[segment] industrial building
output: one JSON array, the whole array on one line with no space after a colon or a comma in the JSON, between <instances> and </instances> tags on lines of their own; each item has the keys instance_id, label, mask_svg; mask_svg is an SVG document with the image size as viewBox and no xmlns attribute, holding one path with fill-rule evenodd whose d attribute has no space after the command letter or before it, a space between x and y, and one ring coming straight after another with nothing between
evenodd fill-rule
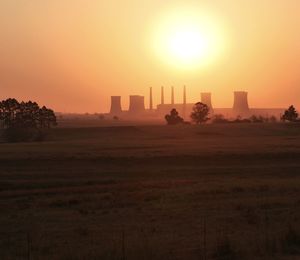
<instances>
[{"instance_id":1,"label":"industrial building","mask_svg":"<svg viewBox=\"0 0 300 260\"><path fill-rule=\"evenodd\" d=\"M174 108L177 110L182 117L188 120L193 107L195 103L187 103L187 90L185 85L183 88L182 103L175 103L174 88L172 85L171 90L171 98L170 103L165 103L165 90L163 85L160 90L160 103L154 109L153 98L153 87L150 88L149 97L149 108L145 107L145 96L133 95L129 96L129 110L122 110L121 101L121 96L111 96L111 104L110 115L115 116L123 116L127 118L145 119L150 118L162 118ZM212 94L208 92L200 93L201 102L207 105L210 109L210 114L221 114L229 118L240 116L243 117L248 117L253 115L262 116L274 116L279 118L283 112L285 108L250 108L248 101L248 93L244 91L235 91L233 94L233 106L230 108L218 108L213 106L212 98Z\"/></svg>"},{"instance_id":2,"label":"industrial building","mask_svg":"<svg viewBox=\"0 0 300 260\"><path fill-rule=\"evenodd\" d=\"M120 115L122 113L121 102L121 96L112 96L111 99L111 103L110 114L116 115Z\"/></svg>"}]
</instances>

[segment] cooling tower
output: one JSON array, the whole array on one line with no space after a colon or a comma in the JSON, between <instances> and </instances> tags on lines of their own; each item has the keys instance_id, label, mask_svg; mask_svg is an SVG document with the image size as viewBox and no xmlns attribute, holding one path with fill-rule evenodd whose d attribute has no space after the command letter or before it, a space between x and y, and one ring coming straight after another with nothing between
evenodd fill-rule
<instances>
[{"instance_id":1,"label":"cooling tower","mask_svg":"<svg viewBox=\"0 0 300 260\"><path fill-rule=\"evenodd\" d=\"M121 102L121 96L111 96L111 105L110 114L117 115L121 113L122 113Z\"/></svg>"},{"instance_id":2,"label":"cooling tower","mask_svg":"<svg viewBox=\"0 0 300 260\"><path fill-rule=\"evenodd\" d=\"M133 96L130 96L130 100L129 111L131 114L136 114L143 113L145 110L144 100L144 96L135 95L131 95Z\"/></svg>"},{"instance_id":3,"label":"cooling tower","mask_svg":"<svg viewBox=\"0 0 300 260\"><path fill-rule=\"evenodd\" d=\"M203 92L205 93L201 93L201 102L207 105L210 109L211 110L213 110L211 99L211 93Z\"/></svg>"},{"instance_id":4,"label":"cooling tower","mask_svg":"<svg viewBox=\"0 0 300 260\"><path fill-rule=\"evenodd\" d=\"M238 91L234 92L234 100L233 111L236 113L247 113L249 111L248 100L248 93L243 91Z\"/></svg>"}]
</instances>

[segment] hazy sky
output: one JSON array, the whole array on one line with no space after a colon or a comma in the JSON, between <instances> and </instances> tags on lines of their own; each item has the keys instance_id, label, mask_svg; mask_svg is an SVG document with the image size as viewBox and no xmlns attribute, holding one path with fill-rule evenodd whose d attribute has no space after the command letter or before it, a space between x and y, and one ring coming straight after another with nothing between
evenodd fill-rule
<instances>
[{"instance_id":1,"label":"hazy sky","mask_svg":"<svg viewBox=\"0 0 300 260\"><path fill-rule=\"evenodd\" d=\"M182 86L186 83L188 91L188 101L193 102L198 101L200 91L211 91L213 95L213 106L218 107L232 106L233 90L249 90L249 104L255 107L285 107L293 103L300 107L300 0L209 0L205 1L115 0L0 0L0 98L14 97L24 100L32 99L63 112L108 112L111 95L121 95L124 109L128 107L128 95L133 94L148 95L150 85L154 88L155 102L159 102L159 89L161 85L168 87L174 85L176 92L176 101L181 101ZM205 14L217 23L226 41L226 52L208 66L189 70L170 67L155 55L152 46L154 32L159 29L161 19L171 11L177 10L179 15L183 7Z\"/></svg>"}]
</instances>

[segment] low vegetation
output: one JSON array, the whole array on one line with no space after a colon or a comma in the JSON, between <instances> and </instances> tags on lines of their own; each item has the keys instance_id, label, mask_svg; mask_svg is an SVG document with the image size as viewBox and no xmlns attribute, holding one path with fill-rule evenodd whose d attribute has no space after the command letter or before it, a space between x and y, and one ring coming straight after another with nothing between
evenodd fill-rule
<instances>
[{"instance_id":1,"label":"low vegetation","mask_svg":"<svg viewBox=\"0 0 300 260\"><path fill-rule=\"evenodd\" d=\"M272 116L253 115L249 117L244 117L238 116L235 118L227 118L221 114L216 114L212 115L212 118L209 118L210 111L209 107L205 104L199 102L194 105L193 110L190 116L192 122L196 124L202 124L207 122L219 124L226 123L276 123L280 121L274 115ZM290 106L284 113L280 118L281 122L300 122L298 118L298 113L294 106ZM181 124L185 121L180 117L178 112L174 108L170 113L170 115L166 115L165 118L168 124L172 125Z\"/></svg>"},{"instance_id":2,"label":"low vegetation","mask_svg":"<svg viewBox=\"0 0 300 260\"><path fill-rule=\"evenodd\" d=\"M173 125L182 124L184 122L183 118L180 117L179 114L176 109L172 109L169 114L165 116L165 120L166 120L168 125Z\"/></svg>"},{"instance_id":3,"label":"low vegetation","mask_svg":"<svg viewBox=\"0 0 300 260\"><path fill-rule=\"evenodd\" d=\"M225 123L277 123L278 121L276 117L274 116L268 117L252 115L251 117L245 118L238 116L234 119L228 119L223 116L224 115L218 114L216 115L214 115L211 121L213 123L218 123L216 124Z\"/></svg>"}]
</instances>

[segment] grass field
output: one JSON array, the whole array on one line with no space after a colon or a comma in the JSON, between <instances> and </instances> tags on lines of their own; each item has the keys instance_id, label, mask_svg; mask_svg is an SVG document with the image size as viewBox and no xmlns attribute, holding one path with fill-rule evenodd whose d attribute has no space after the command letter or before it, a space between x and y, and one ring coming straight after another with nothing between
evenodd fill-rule
<instances>
[{"instance_id":1,"label":"grass field","mask_svg":"<svg viewBox=\"0 0 300 260\"><path fill-rule=\"evenodd\" d=\"M300 124L225 124L223 125L185 126L172 127L164 126L130 126L87 128L58 128L50 131L47 141L39 143L0 144L0 259L118 259L122 260L159 259L300 259Z\"/></svg>"}]
</instances>

